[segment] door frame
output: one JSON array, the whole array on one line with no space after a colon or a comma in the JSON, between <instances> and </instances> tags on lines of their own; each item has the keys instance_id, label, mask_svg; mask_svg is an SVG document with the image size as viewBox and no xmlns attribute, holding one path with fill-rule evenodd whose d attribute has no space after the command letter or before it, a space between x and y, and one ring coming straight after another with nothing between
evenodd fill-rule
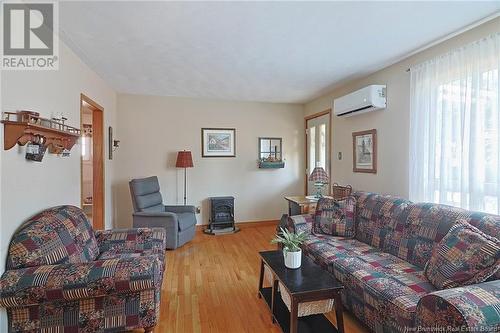
<instances>
[{"instance_id":1,"label":"door frame","mask_svg":"<svg viewBox=\"0 0 500 333\"><path fill-rule=\"evenodd\" d=\"M305 172L304 191L304 195L307 195L308 182L308 178L309 174L308 169L309 158L308 153L308 130L307 132L308 125L308 121L328 114L329 116L328 139L329 144L328 146L327 159L329 167L328 174L329 172L330 183L332 179L332 155L331 157L333 141L332 143L332 110L330 107L329 109L309 115L304 118L305 147ZM331 194L331 184L328 184L328 194Z\"/></svg>"},{"instance_id":2,"label":"door frame","mask_svg":"<svg viewBox=\"0 0 500 333\"><path fill-rule=\"evenodd\" d=\"M92 163L93 173L92 181L93 185L92 225L95 230L104 230L105 222L105 157L104 108L83 93L80 93L80 125L83 134L83 114L84 108L92 110L93 130L92 148L94 153L101 152L97 154L94 154ZM83 208L84 199L83 196L83 158L80 152L80 191L81 207ZM94 126L95 119L98 119L100 128L97 132ZM96 177L96 174L101 175Z\"/></svg>"}]
</instances>

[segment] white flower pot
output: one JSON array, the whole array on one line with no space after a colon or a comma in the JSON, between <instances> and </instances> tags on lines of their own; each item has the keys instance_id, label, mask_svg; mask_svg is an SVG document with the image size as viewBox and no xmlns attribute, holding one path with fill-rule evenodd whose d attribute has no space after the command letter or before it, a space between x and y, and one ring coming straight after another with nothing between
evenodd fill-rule
<instances>
[{"instance_id":1,"label":"white flower pot","mask_svg":"<svg viewBox=\"0 0 500 333\"><path fill-rule=\"evenodd\" d=\"M293 252L290 252L285 249L283 251L285 266L288 268L292 269L296 269L300 267L301 265L301 260L302 252L301 250Z\"/></svg>"}]
</instances>

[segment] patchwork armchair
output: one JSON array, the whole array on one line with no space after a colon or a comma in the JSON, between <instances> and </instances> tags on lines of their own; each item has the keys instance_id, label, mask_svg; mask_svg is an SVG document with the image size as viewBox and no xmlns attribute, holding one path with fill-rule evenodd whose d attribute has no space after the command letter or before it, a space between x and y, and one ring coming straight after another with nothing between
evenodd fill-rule
<instances>
[{"instance_id":1,"label":"patchwork armchair","mask_svg":"<svg viewBox=\"0 0 500 333\"><path fill-rule=\"evenodd\" d=\"M45 210L24 223L13 236L9 248L6 269L0 279L0 306L7 308L8 322L8 332L120 332L143 327L149 333L159 320L160 295L164 266L165 231L161 228L121 229L94 232L89 221L81 209L71 206L60 206Z\"/></svg>"},{"instance_id":2,"label":"patchwork armchair","mask_svg":"<svg viewBox=\"0 0 500 333\"><path fill-rule=\"evenodd\" d=\"M166 249L175 249L183 245L194 238L195 232L196 219L194 206L164 206L158 180L156 176L140 179L134 179L129 182L130 189L134 211L133 216L133 227L161 227L166 229Z\"/></svg>"}]
</instances>

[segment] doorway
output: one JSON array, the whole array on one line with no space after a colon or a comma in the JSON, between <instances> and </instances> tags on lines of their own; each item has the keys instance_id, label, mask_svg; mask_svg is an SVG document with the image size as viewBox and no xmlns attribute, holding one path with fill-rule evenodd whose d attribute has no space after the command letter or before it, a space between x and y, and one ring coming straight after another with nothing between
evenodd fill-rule
<instances>
[{"instance_id":1,"label":"doorway","mask_svg":"<svg viewBox=\"0 0 500 333\"><path fill-rule=\"evenodd\" d=\"M331 180L331 109L329 109L315 114L305 117L306 147L306 168L305 191L305 195L312 195L316 193L314 183L309 181L308 178L316 166L322 166ZM331 187L330 184L325 194L331 194Z\"/></svg>"},{"instance_id":2,"label":"doorway","mask_svg":"<svg viewBox=\"0 0 500 333\"><path fill-rule=\"evenodd\" d=\"M91 221L94 229L99 230L104 229L104 116L104 109L98 104L86 96L81 94L80 104L81 122L81 204L82 208Z\"/></svg>"}]
</instances>

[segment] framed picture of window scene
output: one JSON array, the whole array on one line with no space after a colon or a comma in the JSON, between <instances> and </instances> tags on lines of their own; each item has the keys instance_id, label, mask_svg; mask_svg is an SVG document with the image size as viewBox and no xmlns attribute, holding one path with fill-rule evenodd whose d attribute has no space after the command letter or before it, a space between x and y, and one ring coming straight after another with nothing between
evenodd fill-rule
<instances>
[{"instance_id":1,"label":"framed picture of window scene","mask_svg":"<svg viewBox=\"0 0 500 333\"><path fill-rule=\"evenodd\" d=\"M202 157L235 157L235 128L202 128Z\"/></svg>"},{"instance_id":2,"label":"framed picture of window scene","mask_svg":"<svg viewBox=\"0 0 500 333\"><path fill-rule=\"evenodd\" d=\"M377 133L375 128L370 130L356 132L352 133L353 141L353 172L370 173L377 173Z\"/></svg>"}]
</instances>

